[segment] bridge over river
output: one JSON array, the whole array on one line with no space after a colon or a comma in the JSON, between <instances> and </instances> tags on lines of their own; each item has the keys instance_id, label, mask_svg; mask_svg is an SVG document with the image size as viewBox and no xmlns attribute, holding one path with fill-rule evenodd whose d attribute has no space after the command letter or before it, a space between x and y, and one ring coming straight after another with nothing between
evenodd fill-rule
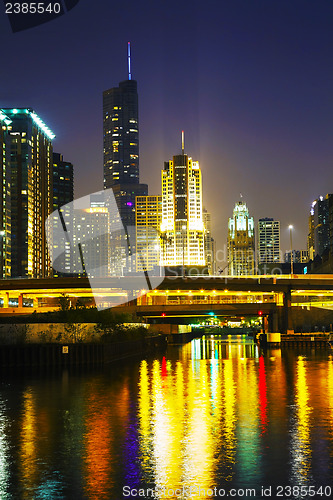
<instances>
[{"instance_id":1,"label":"bridge over river","mask_svg":"<svg viewBox=\"0 0 333 500\"><path fill-rule=\"evenodd\" d=\"M210 276L165 277L162 283L154 290L142 289L142 277L112 277L98 280L98 285L92 289L88 278L57 278L0 280L0 314L7 316L18 315L56 310L59 306L59 297L65 293L74 305L79 300L84 301L88 307L94 305L94 297L98 296L100 305L104 307L114 306L121 311L133 312L149 321L186 323L193 317L210 315L235 317L261 315L267 331L285 331L292 330L290 310L293 306L307 310L314 308L333 310L333 275L267 275L263 276L232 277Z\"/></svg>"}]
</instances>

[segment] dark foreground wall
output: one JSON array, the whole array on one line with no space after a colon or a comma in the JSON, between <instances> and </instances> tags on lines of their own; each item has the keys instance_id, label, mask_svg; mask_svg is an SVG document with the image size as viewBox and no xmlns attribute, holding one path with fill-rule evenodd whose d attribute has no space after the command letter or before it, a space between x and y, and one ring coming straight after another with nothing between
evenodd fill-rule
<instances>
[{"instance_id":1,"label":"dark foreground wall","mask_svg":"<svg viewBox=\"0 0 333 500\"><path fill-rule=\"evenodd\" d=\"M292 319L293 329L297 332L308 332L323 331L323 329L327 332L332 331L333 321L333 311L327 309L312 307L308 310L306 308L296 307L292 307Z\"/></svg>"},{"instance_id":2,"label":"dark foreground wall","mask_svg":"<svg viewBox=\"0 0 333 500\"><path fill-rule=\"evenodd\" d=\"M0 367L45 366L66 366L89 365L109 363L115 360L135 355L141 355L150 353L157 349L162 349L166 348L167 342L166 338L161 335L152 337L148 337L133 341L105 343L87 343L65 344L33 344L11 345L0 345Z\"/></svg>"}]
</instances>

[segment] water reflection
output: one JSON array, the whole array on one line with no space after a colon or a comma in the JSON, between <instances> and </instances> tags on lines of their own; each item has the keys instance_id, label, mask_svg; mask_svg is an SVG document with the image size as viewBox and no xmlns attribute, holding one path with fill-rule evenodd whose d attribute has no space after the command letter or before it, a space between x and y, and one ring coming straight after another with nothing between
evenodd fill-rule
<instances>
[{"instance_id":1,"label":"water reflection","mask_svg":"<svg viewBox=\"0 0 333 500\"><path fill-rule=\"evenodd\" d=\"M19 456L20 460L19 464L20 470L20 477L23 488L23 498L32 498L32 492L35 490L38 483L39 469L37 465L38 426L35 402L35 395L30 387L25 392L23 396L23 405L21 425L20 448Z\"/></svg>"},{"instance_id":2,"label":"water reflection","mask_svg":"<svg viewBox=\"0 0 333 500\"><path fill-rule=\"evenodd\" d=\"M0 396L0 498L7 498L7 494L9 483L9 459L8 432L8 417L6 413L6 402Z\"/></svg>"},{"instance_id":3,"label":"water reflection","mask_svg":"<svg viewBox=\"0 0 333 500\"><path fill-rule=\"evenodd\" d=\"M294 480L301 484L305 484L309 476L311 469L311 457L310 434L310 424L311 408L309 404L309 395L307 383L307 373L306 358L303 356L299 356L296 363L295 403L294 408L295 412L294 417L294 425L292 431L292 438L293 444L291 448L292 462L292 475Z\"/></svg>"},{"instance_id":4,"label":"water reflection","mask_svg":"<svg viewBox=\"0 0 333 500\"><path fill-rule=\"evenodd\" d=\"M330 356L328 363L327 378L327 389L328 397L327 397L329 408L330 413L329 418L330 426L328 431L329 431L330 438L333 439L333 356ZM333 449L331 449L331 456L333 456Z\"/></svg>"},{"instance_id":5,"label":"water reflection","mask_svg":"<svg viewBox=\"0 0 333 500\"><path fill-rule=\"evenodd\" d=\"M222 434L221 439L221 454L222 462L220 465L225 472L225 480L229 482L232 480L234 474L234 470L236 447L236 439L235 435L236 425L236 387L233 364L230 360L224 360L222 367L222 376L221 385L222 389L221 400L221 414L222 418L221 423Z\"/></svg>"},{"instance_id":6,"label":"water reflection","mask_svg":"<svg viewBox=\"0 0 333 500\"><path fill-rule=\"evenodd\" d=\"M254 487L273 484L329 484L333 471L333 359L328 351L301 353L292 350L282 351L277 349L262 353L247 338L229 339L207 337L180 347L170 347L165 355L149 360L129 361L111 371L76 375L66 374L61 378L36 378L18 382L14 391L2 384L0 394L0 498L46 498L118 499L123 497L122 489L126 484L131 488L161 488L156 498L176 498L163 494L163 487L175 489L191 485L206 490L216 487ZM198 493L193 499L206 498Z\"/></svg>"},{"instance_id":7,"label":"water reflection","mask_svg":"<svg viewBox=\"0 0 333 500\"><path fill-rule=\"evenodd\" d=\"M110 450L112 446L112 436L110 426L110 405L103 406L99 404L99 397L94 392L90 392L87 398L87 414L85 415L86 429L84 440L84 445L85 451L84 455L85 467L85 489L89 498L94 499L106 499L108 498L105 486L110 478L112 478L112 467L110 461Z\"/></svg>"}]
</instances>

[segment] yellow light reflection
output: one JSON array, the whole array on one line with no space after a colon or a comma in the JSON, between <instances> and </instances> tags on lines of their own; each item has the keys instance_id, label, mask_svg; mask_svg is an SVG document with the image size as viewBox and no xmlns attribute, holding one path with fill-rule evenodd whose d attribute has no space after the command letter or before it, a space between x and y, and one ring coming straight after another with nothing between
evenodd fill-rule
<instances>
[{"instance_id":1,"label":"yellow light reflection","mask_svg":"<svg viewBox=\"0 0 333 500\"><path fill-rule=\"evenodd\" d=\"M139 417L140 452L140 460L143 472L148 474L151 467L151 462L150 458L151 452L151 427L150 423L151 409L151 403L149 385L148 365L146 360L142 360L140 367L139 393L138 397Z\"/></svg>"},{"instance_id":2,"label":"yellow light reflection","mask_svg":"<svg viewBox=\"0 0 333 500\"><path fill-rule=\"evenodd\" d=\"M258 368L256 363L252 360L241 362L241 359L238 363L237 390L239 424L237 428L238 451L239 459L242 464L242 470L247 476L259 479L260 464L259 443L260 443L259 434L259 404L258 381Z\"/></svg>"},{"instance_id":3,"label":"yellow light reflection","mask_svg":"<svg viewBox=\"0 0 333 500\"><path fill-rule=\"evenodd\" d=\"M186 484L199 484L202 488L206 489L211 487L213 483L213 469L215 449L214 428L213 421L210 412L210 400L209 381L207 371L207 364L203 361L196 364L196 368L194 373L190 367L188 373L188 430L185 445L186 467L184 478ZM193 499L200 498L193 495Z\"/></svg>"},{"instance_id":4,"label":"yellow light reflection","mask_svg":"<svg viewBox=\"0 0 333 500\"><path fill-rule=\"evenodd\" d=\"M233 474L233 465L235 461L236 437L235 439L236 419L235 407L236 405L236 386L234 378L233 360L223 360L223 373L222 384L223 390L222 409L223 419L220 427L223 429L223 443L225 450L222 456L223 458L223 464L225 472L225 477L227 481L231 481Z\"/></svg>"},{"instance_id":5,"label":"yellow light reflection","mask_svg":"<svg viewBox=\"0 0 333 500\"><path fill-rule=\"evenodd\" d=\"M330 411L331 434L333 431L333 359L331 355L328 364L327 385L328 385L327 390L328 388L328 400Z\"/></svg>"},{"instance_id":6,"label":"yellow light reflection","mask_svg":"<svg viewBox=\"0 0 333 500\"><path fill-rule=\"evenodd\" d=\"M296 368L296 383L295 387L296 391L295 398L297 407L296 412L296 438L292 448L293 460L293 471L298 480L304 480L308 478L311 465L310 427L310 422L311 408L309 405L309 394L307 382L306 359L302 356L298 356Z\"/></svg>"},{"instance_id":7,"label":"yellow light reflection","mask_svg":"<svg viewBox=\"0 0 333 500\"><path fill-rule=\"evenodd\" d=\"M30 388L25 391L23 398L23 405L20 446L19 460L20 476L24 491L23 492L23 499L29 499L33 497L32 493L38 481L37 477L38 473L37 462L37 451L38 425L35 406L35 398Z\"/></svg>"},{"instance_id":8,"label":"yellow light reflection","mask_svg":"<svg viewBox=\"0 0 333 500\"><path fill-rule=\"evenodd\" d=\"M155 360L153 364L152 385L152 412L153 434L153 445L155 462L156 478L156 483L157 487L169 486L177 487L181 484L182 442L183 419L178 417L177 408L180 402L175 397L173 375L169 372L164 373L163 368L158 360ZM179 379L182 375L178 371L178 387L180 383Z\"/></svg>"},{"instance_id":9,"label":"yellow light reflection","mask_svg":"<svg viewBox=\"0 0 333 500\"><path fill-rule=\"evenodd\" d=\"M90 500L108 500L108 494L107 490L111 486L110 481L112 467L110 458L111 454L111 433L110 426L111 422L110 405L100 397L96 388L92 388L87 397L86 432L84 436L85 458L85 489Z\"/></svg>"}]
</instances>

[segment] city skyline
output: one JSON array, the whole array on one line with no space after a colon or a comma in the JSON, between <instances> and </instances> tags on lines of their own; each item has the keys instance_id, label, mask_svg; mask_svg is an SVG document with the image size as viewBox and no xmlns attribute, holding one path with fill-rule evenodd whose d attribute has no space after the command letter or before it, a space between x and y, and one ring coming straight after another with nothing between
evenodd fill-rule
<instances>
[{"instance_id":1,"label":"city skyline","mask_svg":"<svg viewBox=\"0 0 333 500\"><path fill-rule=\"evenodd\" d=\"M132 40L132 74L137 82L140 99L140 158L141 182L149 183L150 193L159 194L160 169L164 159L173 153L181 130L186 132L186 149L200 161L203 178L203 202L212 216L212 232L219 249L226 243L228 217L241 191L255 220L270 216L281 221L281 249L288 249L288 224L294 224L294 248L306 249L308 211L313 200L331 190L333 174L329 169L333 153L330 139L332 108L333 104L330 96L332 69L327 63L331 54L333 9L331 5L278 2L250 4L244 1L231 4L210 5L202 12L198 3L184 2L177 7L178 16L173 16L175 6L172 2L168 11L163 13L158 6L147 8L130 3L130 9L113 8L106 2L101 2L105 15L94 11L88 2L81 2L73 12L53 22L22 33L12 34L6 16L0 16L2 44L7 44L11 49L4 53L2 107L32 105L55 133L54 147L76 166L76 198L99 189L102 185L103 167L101 132L101 93L127 77L127 41ZM16 67L12 54L20 50L21 44L34 44L41 39L46 42L38 45L29 62L23 60ZM45 53L52 64L66 70L66 78L59 80L45 74L43 60ZM113 44L104 44L108 9L120 22L114 23ZM166 35L171 22L175 30L185 23L176 42ZM35 84L26 84L33 72ZM19 78L23 71L27 78ZM147 36L148 24L151 36Z\"/></svg>"}]
</instances>

